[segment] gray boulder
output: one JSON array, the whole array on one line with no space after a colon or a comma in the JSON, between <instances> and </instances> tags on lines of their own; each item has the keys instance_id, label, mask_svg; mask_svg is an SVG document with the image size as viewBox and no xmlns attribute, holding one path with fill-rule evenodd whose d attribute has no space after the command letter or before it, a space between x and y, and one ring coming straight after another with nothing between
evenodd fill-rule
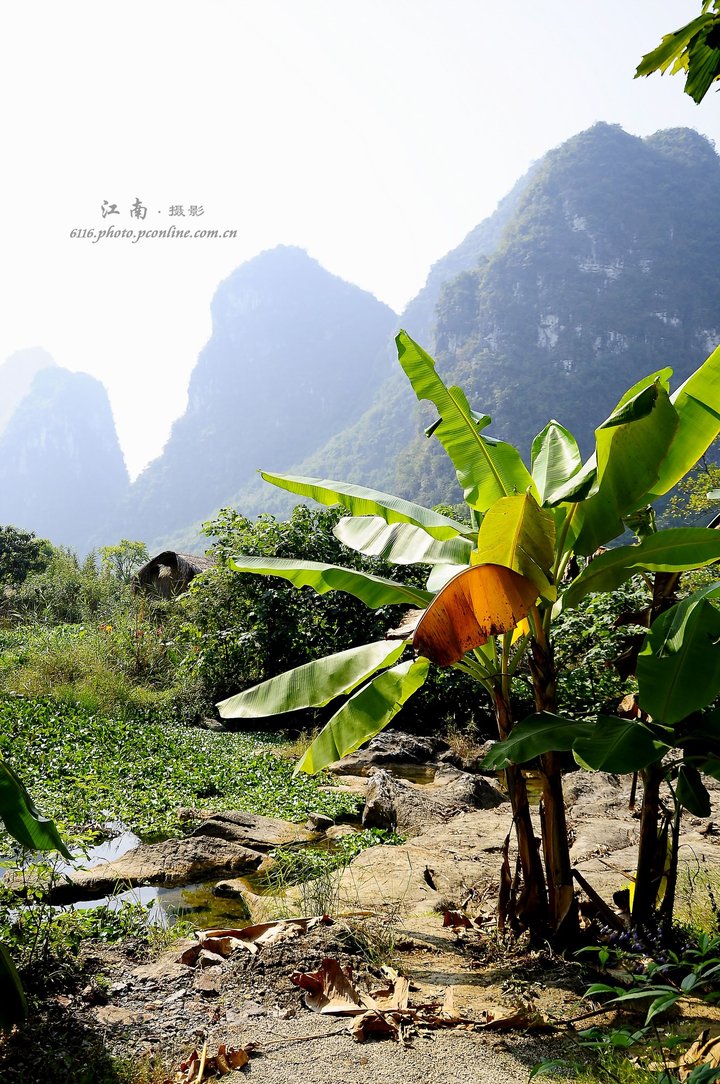
<instances>
[{"instance_id":1,"label":"gray boulder","mask_svg":"<svg viewBox=\"0 0 720 1084\"><path fill-rule=\"evenodd\" d=\"M394 830L403 835L418 835L431 825L443 823L453 814L470 809L492 809L507 801L506 795L483 778L446 767L437 773L433 785L419 785L396 779L386 770L377 767L370 776L362 818L363 826Z\"/></svg>"}]
</instances>

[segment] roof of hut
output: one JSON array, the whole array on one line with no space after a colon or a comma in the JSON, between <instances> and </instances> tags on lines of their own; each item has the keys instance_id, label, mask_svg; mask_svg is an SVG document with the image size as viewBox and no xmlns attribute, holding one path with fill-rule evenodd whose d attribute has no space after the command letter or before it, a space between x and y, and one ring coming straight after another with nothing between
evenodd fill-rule
<instances>
[{"instance_id":1,"label":"roof of hut","mask_svg":"<svg viewBox=\"0 0 720 1084\"><path fill-rule=\"evenodd\" d=\"M215 562L212 558L168 550L157 555L136 571L133 580L133 584L136 589L151 587L164 578L172 578L173 584L185 588L196 575L215 566Z\"/></svg>"}]
</instances>

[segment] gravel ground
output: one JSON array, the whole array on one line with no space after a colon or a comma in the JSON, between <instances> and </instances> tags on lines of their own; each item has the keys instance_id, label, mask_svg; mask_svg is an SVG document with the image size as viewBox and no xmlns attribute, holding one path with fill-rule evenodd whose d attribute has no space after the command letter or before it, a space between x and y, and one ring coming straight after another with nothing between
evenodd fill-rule
<instances>
[{"instance_id":1,"label":"gravel ground","mask_svg":"<svg viewBox=\"0 0 720 1084\"><path fill-rule=\"evenodd\" d=\"M354 985L367 992L383 984L380 967L359 955L356 944L340 924L319 927L289 941L270 946L256 956L238 949L223 963L203 968L180 963L177 957L190 942L181 942L155 959L142 958L139 945L106 946L88 943L75 985L66 982L44 992L31 1022L0 1044L0 1084L115 1084L114 1057L137 1066L149 1060L162 1067L148 1080L155 1084L174 1081L182 1062L207 1041L209 1057L223 1044L236 1049L255 1043L249 1065L222 1078L230 1082L244 1078L262 1084L399 1084L526 1084L533 1065L561 1051L562 1033L473 1030L472 1025L439 1029L420 1026L407 1035L407 1046L386 1037L358 1043L350 1035L348 1018L318 1014L305 1007L302 993L288 978L295 970L314 971L327 956L352 969ZM450 935L433 944L408 941L395 958L399 967L415 979L410 988L410 1006L441 1002L448 985L455 986L455 1007L465 1018L481 1024L489 1015L509 1015L518 1008L517 986L524 991L527 1006L572 1016L577 1000L573 976L544 959L478 961L469 946L458 946Z\"/></svg>"}]
</instances>

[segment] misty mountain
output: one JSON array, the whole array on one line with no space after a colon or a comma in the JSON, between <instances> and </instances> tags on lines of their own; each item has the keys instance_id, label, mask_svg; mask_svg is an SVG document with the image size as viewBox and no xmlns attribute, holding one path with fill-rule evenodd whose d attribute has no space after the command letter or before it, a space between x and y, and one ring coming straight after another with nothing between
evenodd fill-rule
<instances>
[{"instance_id":1,"label":"misty mountain","mask_svg":"<svg viewBox=\"0 0 720 1084\"><path fill-rule=\"evenodd\" d=\"M0 433L0 522L12 522L82 548L128 537L190 548L199 523L227 504L252 517L265 510L284 516L296 500L257 479L258 468L355 481L428 503L451 502L460 497L454 475L436 441L427 441L422 430L434 420L432 407L419 406L393 355L392 336L401 325L435 356L444 382L463 386L474 408L493 417L490 434L514 442L527 457L532 439L552 416L572 429L586 454L591 450L593 432L628 386L644 375L670 364L676 387L720 341L719 159L709 141L689 129L672 129L641 140L612 125L598 124L545 155L516 185L493 213L431 269L426 284L400 318L369 294L327 272L299 248L279 247L243 264L220 285L212 302L212 334L191 376L187 410L175 424L163 453L128 487L105 393L94 381L54 368L40 368L30 391ZM0 403L18 364L0 366Z\"/></svg>"},{"instance_id":2,"label":"misty mountain","mask_svg":"<svg viewBox=\"0 0 720 1084\"><path fill-rule=\"evenodd\" d=\"M15 410L0 436L0 522L32 530L38 535L87 553L91 535L96 531L98 522L108 514L127 489L128 477L116 433L108 396L102 384L87 374L77 373L52 365L36 372L29 390Z\"/></svg>"},{"instance_id":3,"label":"misty mountain","mask_svg":"<svg viewBox=\"0 0 720 1084\"><path fill-rule=\"evenodd\" d=\"M641 140L612 125L598 124L545 155L509 204L502 229L491 234L497 247L444 285L435 308L435 331L429 345L445 383L463 386L473 408L493 417L489 434L516 443L527 458L534 435L554 416L574 432L586 454L592 449L593 429L608 415L623 392L642 376L670 364L676 388L720 342L720 253L716 241L720 228L720 160L708 140L689 129L673 129ZM359 481L429 504L460 499L453 472L436 441L427 441L422 429L434 419L432 407L418 407L403 375L395 377L396 396L383 395L348 433L338 435L296 471ZM372 434L392 435L390 445L373 443ZM413 313L411 303L401 321Z\"/></svg>"},{"instance_id":4,"label":"misty mountain","mask_svg":"<svg viewBox=\"0 0 720 1084\"><path fill-rule=\"evenodd\" d=\"M286 463L274 469L287 473L332 477L341 480L359 480L371 487L383 489L392 484L395 462L401 458L417 430L416 401L405 377L398 365L394 338L390 337L385 344L389 372L367 410L355 423L337 433L302 460ZM461 272L477 268L481 261L496 249L522 195L539 166L535 163L501 201L493 213L470 231L459 245L433 264L423 287L406 307L393 330L403 327L431 353L434 348L436 307L445 286ZM229 503L251 517L265 510L280 516L287 515L297 499L256 478L233 494ZM197 543L197 529L186 534L188 545Z\"/></svg>"},{"instance_id":5,"label":"misty mountain","mask_svg":"<svg viewBox=\"0 0 720 1084\"><path fill-rule=\"evenodd\" d=\"M0 435L4 431L10 419L21 402L29 393L36 374L43 369L56 366L56 363L50 354L42 348L37 347L18 350L7 358L0 368Z\"/></svg>"},{"instance_id":6,"label":"misty mountain","mask_svg":"<svg viewBox=\"0 0 720 1084\"><path fill-rule=\"evenodd\" d=\"M369 407L390 366L385 346L397 323L397 315L370 294L334 276L298 247L277 247L243 264L220 285L212 301L212 334L191 375L187 411L175 424L162 455L147 467L132 486L119 515L113 519L114 534L142 538L169 537L192 522L209 516L255 478L258 468L281 469L302 458L355 421Z\"/></svg>"}]
</instances>

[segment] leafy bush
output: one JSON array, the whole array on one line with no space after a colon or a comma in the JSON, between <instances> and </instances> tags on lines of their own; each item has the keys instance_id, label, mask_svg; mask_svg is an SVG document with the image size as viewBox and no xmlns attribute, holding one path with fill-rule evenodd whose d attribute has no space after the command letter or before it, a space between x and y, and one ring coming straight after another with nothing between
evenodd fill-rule
<instances>
[{"instance_id":1,"label":"leafy bush","mask_svg":"<svg viewBox=\"0 0 720 1084\"><path fill-rule=\"evenodd\" d=\"M46 540L37 538L33 532L10 526L1 526L0 531L0 585L12 585L17 586L23 583L31 573L36 573L45 569L51 559L52 545Z\"/></svg>"}]
</instances>

